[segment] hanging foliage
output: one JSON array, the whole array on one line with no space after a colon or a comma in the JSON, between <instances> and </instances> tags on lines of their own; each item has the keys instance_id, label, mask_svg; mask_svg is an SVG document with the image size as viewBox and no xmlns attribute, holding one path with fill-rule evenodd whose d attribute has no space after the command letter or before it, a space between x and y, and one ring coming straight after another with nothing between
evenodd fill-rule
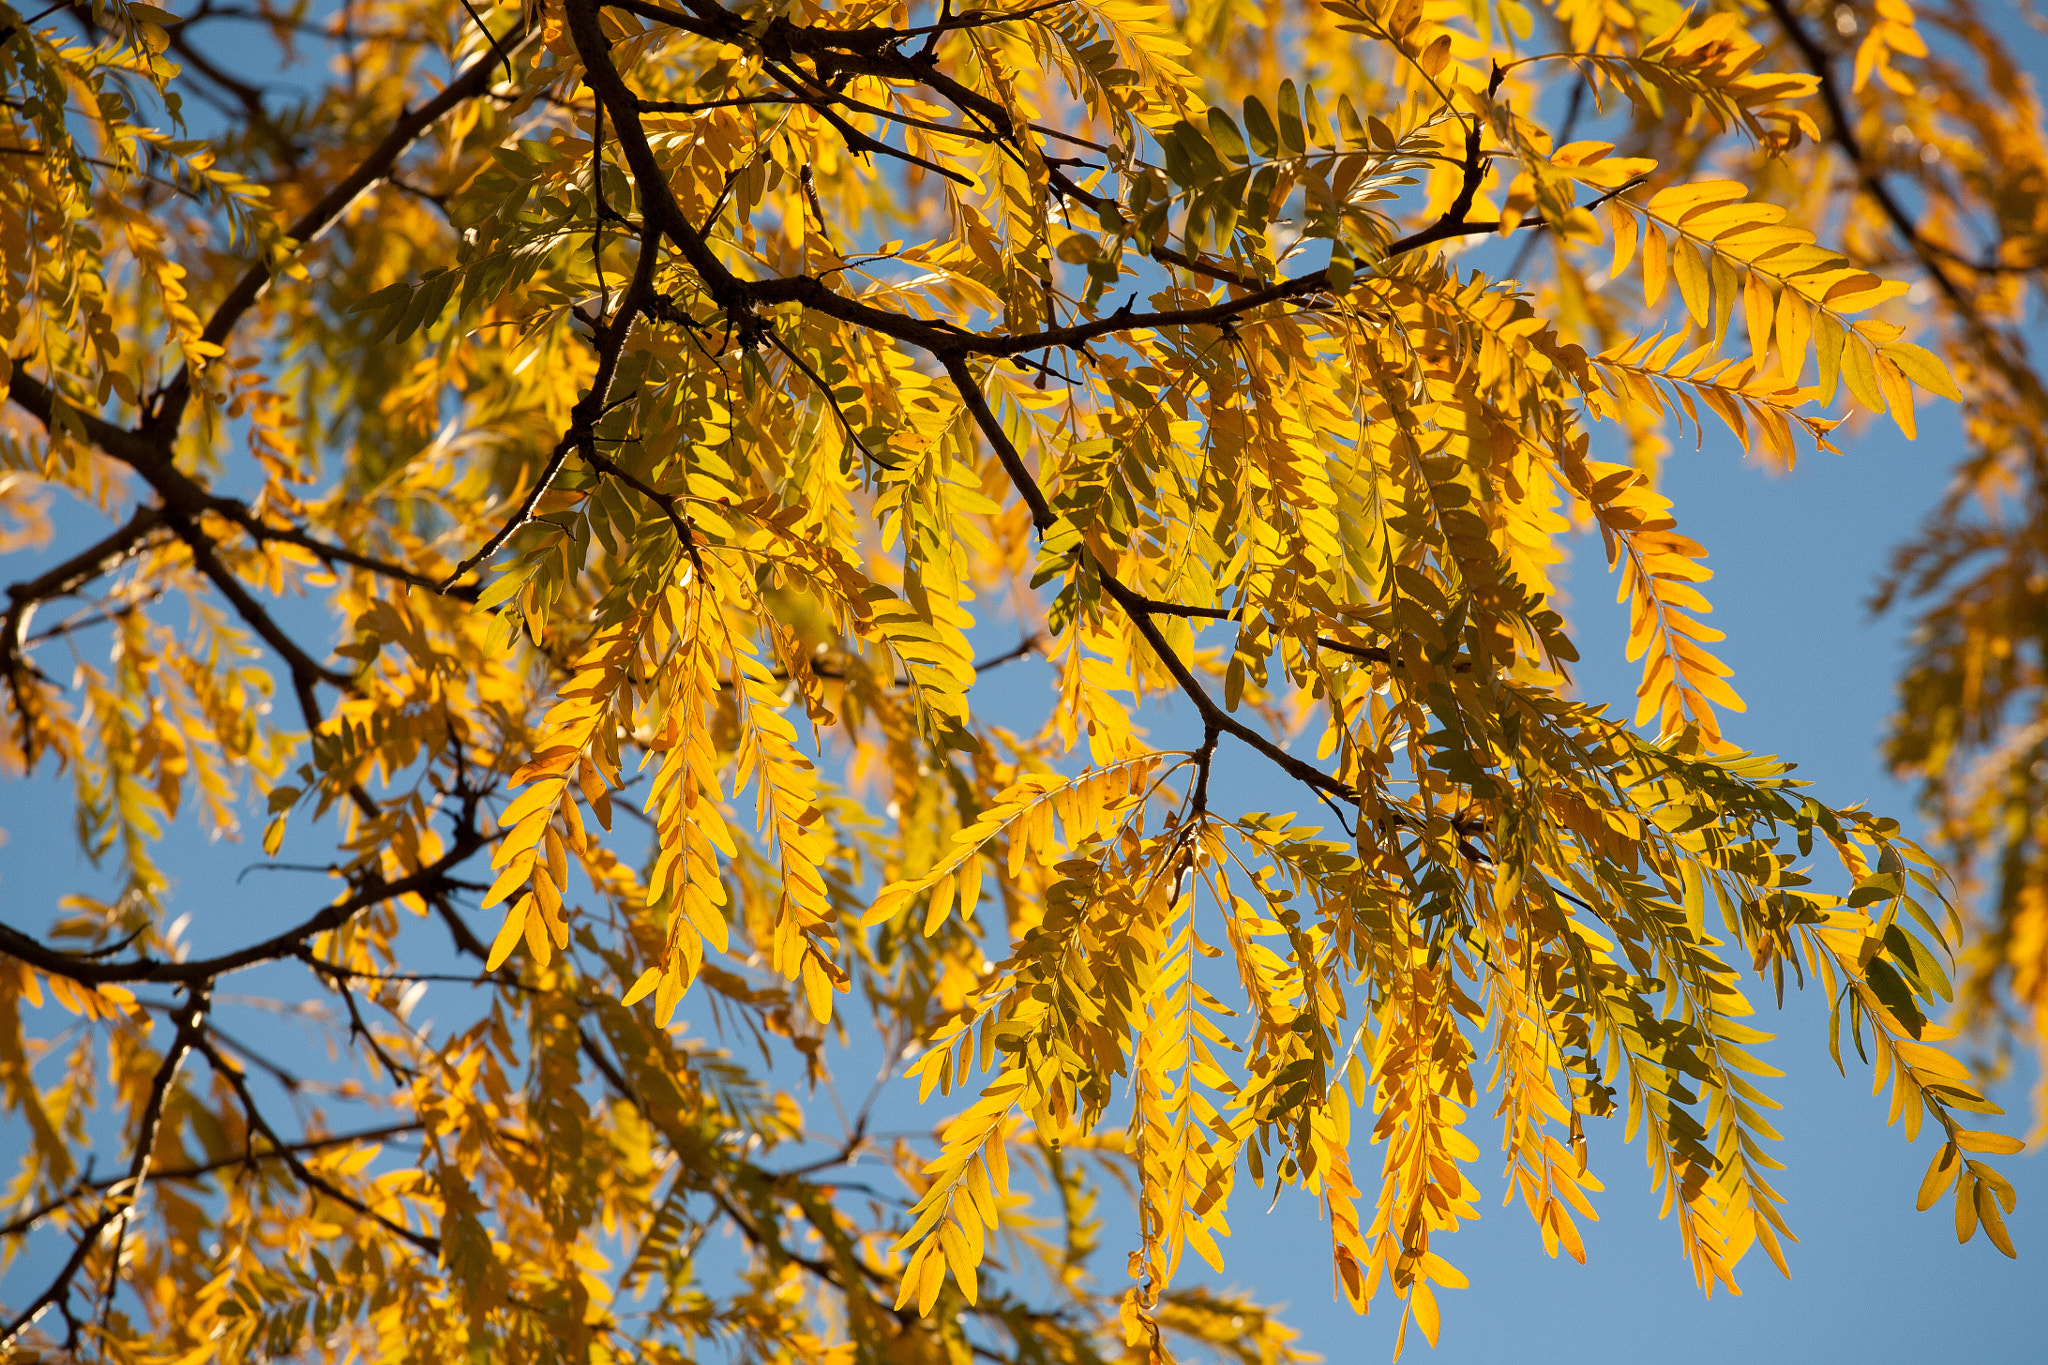
<instances>
[{"instance_id":1,"label":"hanging foliage","mask_svg":"<svg viewBox=\"0 0 2048 1365\"><path fill-rule=\"evenodd\" d=\"M2040 114L2006 51L1966 6L1734 4L1055 0L1003 9L701 0L381 1L194 11L102 0L33 15L0 5L1 547L24 563L0 620L1 745L18 800L71 787L92 877L42 932L0 926L0 1097L20 1151L3 1240L47 1266L0 1341L62 1359L744 1360L1291 1361L1295 1334L1253 1300L1194 1285L1183 1259L1229 1265L1230 1209L1281 1197L1327 1236L1334 1293L1436 1340L1491 1105L1508 1182L1555 1257L1596 1214L1585 1124L1611 1120L1647 1155L1650 1190L1703 1290L1730 1289L1750 1253L1789 1266L1756 998L1825 991L1836 1060L1869 1070L1903 1133L1943 1136L1919 1198L2012 1255L1993 1104L1942 1044L1964 924L1950 882L1891 818L1824 802L1722 729L1743 701L1713 648L1708 557L1656 480L1668 438L1720 424L1760 461L1852 446L1840 424L1960 399L1978 488L2012 489L1989 531L1946 508L1901 582L1939 594L1894 753L1934 781L1950 842L2005 841L2004 927L1971 958L1976 999L2045 996L2035 728L1993 741L1993 722L2039 694L2030 627L2048 407L2016 332L2048 225ZM204 828L328 874L236 947L192 949L160 853L188 805ZM1550 576L1573 526L1596 531L1628 616L1636 701L1613 712L1569 687L1576 652ZM824 1120L831 1080L879 1047L929 1138L879 1137L868 1106ZM301 1058L238 1026L253 970L332 1045ZM1949 776L1996 741L2005 783L1970 806ZM1128 1246L1095 1212L1106 1173L1136 1196ZM1223 766L1291 794L1292 814L1248 810ZM473 987L432 1027L412 1015L433 982ZM2003 567L1955 590L1971 553Z\"/></svg>"}]
</instances>

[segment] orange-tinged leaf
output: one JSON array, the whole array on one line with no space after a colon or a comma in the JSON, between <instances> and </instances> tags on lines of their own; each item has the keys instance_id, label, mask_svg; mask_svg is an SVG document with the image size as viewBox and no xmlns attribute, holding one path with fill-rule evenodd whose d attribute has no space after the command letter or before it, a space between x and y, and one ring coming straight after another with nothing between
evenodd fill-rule
<instances>
[{"instance_id":1,"label":"orange-tinged leaf","mask_svg":"<svg viewBox=\"0 0 2048 1365\"><path fill-rule=\"evenodd\" d=\"M626 991L621 1000L622 1005L629 1007L652 992L659 983L663 975L661 968L649 968L641 973L630 988Z\"/></svg>"},{"instance_id":2,"label":"orange-tinged leaf","mask_svg":"<svg viewBox=\"0 0 2048 1365\"><path fill-rule=\"evenodd\" d=\"M1933 1207L1956 1181L1956 1173L1962 1170L1962 1158L1952 1142L1945 1142L1933 1153L1933 1160L1927 1163L1927 1175L1922 1179L1915 1205L1924 1212Z\"/></svg>"},{"instance_id":3,"label":"orange-tinged leaf","mask_svg":"<svg viewBox=\"0 0 2048 1365\"><path fill-rule=\"evenodd\" d=\"M524 908L523 925L524 939L538 966L544 969L551 963L554 952L554 941L546 917L531 895L521 898L518 904Z\"/></svg>"},{"instance_id":4,"label":"orange-tinged leaf","mask_svg":"<svg viewBox=\"0 0 2048 1365\"><path fill-rule=\"evenodd\" d=\"M2012 1154L2025 1150L2026 1142L2022 1139L2009 1135L1983 1130L1960 1130L1955 1135L1955 1145L1967 1151L1996 1154Z\"/></svg>"},{"instance_id":5,"label":"orange-tinged leaf","mask_svg":"<svg viewBox=\"0 0 2048 1365\"><path fill-rule=\"evenodd\" d=\"M1880 352L1873 360L1879 389L1888 410L1904 436L1909 440L1914 439L1916 434L1913 393L1909 382L1896 365Z\"/></svg>"},{"instance_id":6,"label":"orange-tinged leaf","mask_svg":"<svg viewBox=\"0 0 2048 1365\"><path fill-rule=\"evenodd\" d=\"M1669 269L1669 257L1665 238L1660 228L1655 223L1647 223L1643 238L1643 266L1644 294L1646 305L1654 309L1661 299L1665 288Z\"/></svg>"},{"instance_id":7,"label":"orange-tinged leaf","mask_svg":"<svg viewBox=\"0 0 2048 1365\"><path fill-rule=\"evenodd\" d=\"M1440 1317L1433 1291L1426 1282L1417 1281L1411 1292L1409 1303L1415 1322L1432 1348L1437 1344L1440 1328Z\"/></svg>"},{"instance_id":8,"label":"orange-tinged leaf","mask_svg":"<svg viewBox=\"0 0 2048 1365\"><path fill-rule=\"evenodd\" d=\"M1978 1189L1977 1210L1986 1235L1998 1250L2009 1259L2019 1259L1997 1202L1980 1183Z\"/></svg>"},{"instance_id":9,"label":"orange-tinged leaf","mask_svg":"<svg viewBox=\"0 0 2048 1365\"><path fill-rule=\"evenodd\" d=\"M528 900L523 896L511 906L493 943L486 965L486 971L494 972L506 961L524 933L527 918Z\"/></svg>"}]
</instances>

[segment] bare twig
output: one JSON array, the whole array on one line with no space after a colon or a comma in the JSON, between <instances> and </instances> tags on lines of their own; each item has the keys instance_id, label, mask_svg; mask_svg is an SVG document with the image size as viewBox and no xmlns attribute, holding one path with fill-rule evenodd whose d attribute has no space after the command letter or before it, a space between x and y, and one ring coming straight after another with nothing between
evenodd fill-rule
<instances>
[{"instance_id":1,"label":"bare twig","mask_svg":"<svg viewBox=\"0 0 2048 1365\"><path fill-rule=\"evenodd\" d=\"M438 1238L417 1232L377 1211L358 1198L311 1170L294 1150L274 1130L255 1102L243 1073L202 1037L192 1045L207 1058L216 1073L234 1090L250 1126L270 1143L271 1151L262 1155L273 1155L284 1162L298 1179L311 1189L371 1220L428 1255L438 1257L441 1243Z\"/></svg>"},{"instance_id":2,"label":"bare twig","mask_svg":"<svg viewBox=\"0 0 2048 1365\"><path fill-rule=\"evenodd\" d=\"M296 926L270 938L215 957L185 962L146 957L122 962L93 961L52 948L10 926L0 925L0 953L11 955L47 973L92 986L126 982L210 982L216 977L266 962L297 956L300 946L317 935L340 927L366 910L396 898L413 894L431 895L445 886L449 870L466 860L488 842L475 829L475 797L470 796L449 848L431 864L396 880L371 879L361 890L322 909Z\"/></svg>"}]
</instances>

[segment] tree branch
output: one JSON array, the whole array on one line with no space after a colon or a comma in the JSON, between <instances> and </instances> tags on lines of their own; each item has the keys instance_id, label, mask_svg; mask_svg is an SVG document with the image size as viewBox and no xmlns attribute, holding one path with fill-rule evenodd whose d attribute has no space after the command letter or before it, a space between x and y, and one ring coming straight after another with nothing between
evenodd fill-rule
<instances>
[{"instance_id":1,"label":"tree branch","mask_svg":"<svg viewBox=\"0 0 2048 1365\"><path fill-rule=\"evenodd\" d=\"M572 409L570 426L555 446L538 477L511 516L478 550L461 561L436 590L446 593L468 572L489 560L532 517L539 500L558 475L571 451L577 451L592 468L611 474L656 501L670 517L694 566L701 568L693 536L674 502L626 473L595 449L595 424L607 410L606 403L626 343L638 319L652 303L662 227L647 213L640 252L633 277L617 311L610 323L594 323L599 363L590 385ZM666 199L679 222L683 218L671 195ZM660 186L660 195L669 196L665 181ZM642 187L643 201L655 198Z\"/></svg>"},{"instance_id":2,"label":"tree branch","mask_svg":"<svg viewBox=\"0 0 2048 1365\"><path fill-rule=\"evenodd\" d=\"M1291 776L1317 790L1355 804L1360 799L1357 790L1293 756L1224 711L1168 644L1153 618L1161 613L1150 600L1125 586L1084 548L1080 552L1088 566L1093 568L1106 592L1120 605L1181 690L1194 703L1206 727L1233 736L1259 752ZM1042 535L1058 519L989 405L963 356L941 355L966 408L990 444L1025 504L1031 509L1035 526Z\"/></svg>"},{"instance_id":3,"label":"tree branch","mask_svg":"<svg viewBox=\"0 0 2048 1365\"><path fill-rule=\"evenodd\" d=\"M1918 257L1921 264L1953 306L1966 315L1973 311L1961 288L1942 268L1911 218L1883 180L1881 173L1867 160L1834 77L1831 58L1807 30L1786 0L1765 0L1781 29L1803 56L1812 73L1818 77L1820 94L1829 114L1832 139L1848 157L1860 185Z\"/></svg>"},{"instance_id":4,"label":"tree branch","mask_svg":"<svg viewBox=\"0 0 2048 1365\"><path fill-rule=\"evenodd\" d=\"M441 1243L438 1238L417 1232L388 1217L308 1168L289 1144L284 1142L258 1108L248 1088L245 1075L201 1036L192 1046L206 1057L217 1075L221 1076L235 1092L251 1127L262 1134L271 1145L273 1155L284 1161L298 1179L313 1190L373 1221L428 1255L439 1257Z\"/></svg>"},{"instance_id":5,"label":"tree branch","mask_svg":"<svg viewBox=\"0 0 2048 1365\"><path fill-rule=\"evenodd\" d=\"M44 1219L88 1193L109 1189L126 1177L80 1181L69 1191L0 1227L0 1238L25 1235ZM247 1152L241 1155L186 1166L151 1169L148 1177L154 1183L198 1180L224 1170L283 1158L284 1152ZM351 1133L303 1140L288 1145L285 1150L295 1153L311 1152L422 1131L426 1125L416 1120Z\"/></svg>"},{"instance_id":6,"label":"tree branch","mask_svg":"<svg viewBox=\"0 0 2048 1365\"><path fill-rule=\"evenodd\" d=\"M208 1005L208 984L194 983L187 1006L177 1019L177 1032L152 1080L140 1120L128 1174L105 1185L108 1200L98 1215L82 1230L74 1248L52 1283L0 1333L0 1354L10 1353L24 1331L52 1306L58 1306L69 1298L73 1284L89 1253L109 1226L117 1227L111 1263L110 1286L119 1269L121 1230L147 1179L169 1089L186 1054L203 1043L201 1021Z\"/></svg>"},{"instance_id":7,"label":"tree branch","mask_svg":"<svg viewBox=\"0 0 2048 1365\"><path fill-rule=\"evenodd\" d=\"M474 796L468 797L452 843L439 859L409 875L393 881L374 879L362 890L319 911L298 926L260 942L216 957L184 962L145 958L121 962L100 962L55 950L13 927L0 924L0 951L48 973L90 986L132 982L202 982L261 963L297 956L300 946L315 936L341 927L362 912L390 900L410 894L429 894L445 888L447 872L487 844L474 826Z\"/></svg>"},{"instance_id":8,"label":"tree branch","mask_svg":"<svg viewBox=\"0 0 2048 1365\"><path fill-rule=\"evenodd\" d=\"M366 190L382 179L417 138L457 106L489 90L492 69L526 44L531 33L523 20L495 42L425 105L400 117L370 154L285 231L298 250L316 240ZM199 339L214 346L223 345L244 314L253 306L273 277L271 261L252 263L207 320ZM189 363L179 369L143 425L143 432L159 439L177 431L191 396L193 376Z\"/></svg>"},{"instance_id":9,"label":"tree branch","mask_svg":"<svg viewBox=\"0 0 2048 1365\"><path fill-rule=\"evenodd\" d=\"M23 691L23 672L32 670L24 655L28 630L38 607L44 602L72 594L132 558L164 524L160 510L139 506L123 526L37 577L7 587L8 607L0 622L0 672L4 672L15 695L17 709L26 728L30 723L30 709ZM24 748L33 751L32 736L24 734Z\"/></svg>"}]
</instances>

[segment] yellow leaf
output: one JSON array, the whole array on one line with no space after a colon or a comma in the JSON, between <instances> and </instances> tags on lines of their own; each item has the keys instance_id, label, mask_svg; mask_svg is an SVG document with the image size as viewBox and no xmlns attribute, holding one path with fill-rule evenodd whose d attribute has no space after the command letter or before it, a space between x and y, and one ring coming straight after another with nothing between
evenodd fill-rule
<instances>
[{"instance_id":1,"label":"yellow leaf","mask_svg":"<svg viewBox=\"0 0 2048 1365\"><path fill-rule=\"evenodd\" d=\"M1633 210L1625 206L1617 199L1609 204L1609 216L1614 238L1614 253L1609 278L1618 278L1632 262L1638 245L1638 227Z\"/></svg>"},{"instance_id":2,"label":"yellow leaf","mask_svg":"<svg viewBox=\"0 0 2048 1365\"><path fill-rule=\"evenodd\" d=\"M1994 1154L2009 1154L2023 1151L2026 1145L2024 1140L2013 1136L1982 1130L1963 1130L1955 1133L1955 1144L1967 1151Z\"/></svg>"},{"instance_id":3,"label":"yellow leaf","mask_svg":"<svg viewBox=\"0 0 2048 1365\"><path fill-rule=\"evenodd\" d=\"M977 1301L978 1291L976 1272L976 1258L970 1255L970 1250L960 1229L952 1220L940 1224L938 1235L946 1260L963 1295L971 1306Z\"/></svg>"},{"instance_id":4,"label":"yellow leaf","mask_svg":"<svg viewBox=\"0 0 2048 1365\"><path fill-rule=\"evenodd\" d=\"M1917 436L1912 387L1897 366L1881 353L1874 357L1874 366L1880 392L1889 411L1904 436L1910 440Z\"/></svg>"},{"instance_id":5,"label":"yellow leaf","mask_svg":"<svg viewBox=\"0 0 2048 1365\"><path fill-rule=\"evenodd\" d=\"M821 1024L830 1023L833 1011L834 983L815 956L815 950L810 950L803 959L801 971L807 1002L813 1016Z\"/></svg>"},{"instance_id":6,"label":"yellow leaf","mask_svg":"<svg viewBox=\"0 0 2048 1365\"><path fill-rule=\"evenodd\" d=\"M662 978L663 973L660 968L649 968L641 974L622 997L621 1004L630 1007L653 991Z\"/></svg>"},{"instance_id":7,"label":"yellow leaf","mask_svg":"<svg viewBox=\"0 0 2048 1365\"><path fill-rule=\"evenodd\" d=\"M1935 1154L1917 1194L1916 1206L1921 1212L1931 1208L1954 1182L1962 1166L1960 1155L1954 1144L1944 1142Z\"/></svg>"},{"instance_id":8,"label":"yellow leaf","mask_svg":"<svg viewBox=\"0 0 2048 1365\"><path fill-rule=\"evenodd\" d=\"M923 928L924 935L929 938L946 920L950 912L955 892L956 883L953 875L949 874L940 877L933 886Z\"/></svg>"},{"instance_id":9,"label":"yellow leaf","mask_svg":"<svg viewBox=\"0 0 2048 1365\"><path fill-rule=\"evenodd\" d=\"M1413 1287L1410 1297L1410 1306L1416 1323L1432 1348L1437 1344L1440 1327L1439 1310L1432 1290L1426 1282L1418 1280Z\"/></svg>"},{"instance_id":10,"label":"yellow leaf","mask_svg":"<svg viewBox=\"0 0 2048 1365\"><path fill-rule=\"evenodd\" d=\"M925 1246L917 1282L917 1311L921 1317L929 1317L944 1284L946 1267L943 1256L930 1254L933 1249L929 1243Z\"/></svg>"},{"instance_id":11,"label":"yellow leaf","mask_svg":"<svg viewBox=\"0 0 2048 1365\"><path fill-rule=\"evenodd\" d=\"M1432 1282L1447 1288L1460 1289L1468 1287L1469 1281L1465 1275L1435 1253L1424 1253L1419 1270Z\"/></svg>"},{"instance_id":12,"label":"yellow leaf","mask_svg":"<svg viewBox=\"0 0 2048 1365\"><path fill-rule=\"evenodd\" d=\"M541 779L524 789L500 815L499 823L500 829L512 829L542 809L552 809L566 783L564 778Z\"/></svg>"},{"instance_id":13,"label":"yellow leaf","mask_svg":"<svg viewBox=\"0 0 2048 1365\"><path fill-rule=\"evenodd\" d=\"M1645 304L1654 309L1661 299L1666 286L1669 264L1665 236L1655 223L1647 223L1645 227L1643 242L1643 271Z\"/></svg>"},{"instance_id":14,"label":"yellow leaf","mask_svg":"<svg viewBox=\"0 0 2048 1365\"><path fill-rule=\"evenodd\" d=\"M507 959L524 932L530 898L521 896L510 908L493 943L486 965L486 972L495 972Z\"/></svg>"},{"instance_id":15,"label":"yellow leaf","mask_svg":"<svg viewBox=\"0 0 2048 1365\"><path fill-rule=\"evenodd\" d=\"M1839 320L1825 310L1817 310L1814 315L1815 328L1814 334L1819 373L1818 382L1818 400L1823 407L1832 403L1840 375L1844 350L1847 343L1847 332Z\"/></svg>"},{"instance_id":16,"label":"yellow leaf","mask_svg":"<svg viewBox=\"0 0 2048 1365\"><path fill-rule=\"evenodd\" d=\"M526 885L536 861L534 854L530 850L506 866L490 887L481 903L481 907L487 909L505 899Z\"/></svg>"},{"instance_id":17,"label":"yellow leaf","mask_svg":"<svg viewBox=\"0 0 2048 1365\"><path fill-rule=\"evenodd\" d=\"M1886 407L1871 349L1859 339L1849 339L1844 346L1842 354L1842 377L1853 396L1867 409L1875 413L1883 413Z\"/></svg>"},{"instance_id":18,"label":"yellow leaf","mask_svg":"<svg viewBox=\"0 0 2048 1365\"><path fill-rule=\"evenodd\" d=\"M528 895L521 898L519 904L525 908L523 923L524 939L538 966L545 969L552 960L554 945L546 918L532 896Z\"/></svg>"},{"instance_id":19,"label":"yellow leaf","mask_svg":"<svg viewBox=\"0 0 2048 1365\"><path fill-rule=\"evenodd\" d=\"M1745 317L1752 355L1761 363L1770 345L1775 313L1774 303L1768 286L1758 272L1750 271L1745 276L1743 287Z\"/></svg>"},{"instance_id":20,"label":"yellow leaf","mask_svg":"<svg viewBox=\"0 0 2048 1365\"><path fill-rule=\"evenodd\" d=\"M2017 1259L2017 1253L2004 1222L2004 1216L1997 1203L1981 1183L1978 1188L1977 1207L1982 1224L1987 1236L2001 1253L2009 1259Z\"/></svg>"},{"instance_id":21,"label":"yellow leaf","mask_svg":"<svg viewBox=\"0 0 2048 1365\"><path fill-rule=\"evenodd\" d=\"M1788 383L1798 384L1813 333L1813 315L1809 304L1794 289L1787 287L1779 291L1774 332L1777 344L1780 372Z\"/></svg>"},{"instance_id":22,"label":"yellow leaf","mask_svg":"<svg viewBox=\"0 0 2048 1365\"><path fill-rule=\"evenodd\" d=\"M1880 347L1880 354L1898 366L1905 376L1924 389L1952 401L1961 401L1962 396L1945 365L1931 352L1913 343L1894 342Z\"/></svg>"},{"instance_id":23,"label":"yellow leaf","mask_svg":"<svg viewBox=\"0 0 2048 1365\"><path fill-rule=\"evenodd\" d=\"M1681 237L1674 244L1674 273L1681 296L1696 325L1704 328L1710 325L1711 277L1700 248L1688 239Z\"/></svg>"}]
</instances>

